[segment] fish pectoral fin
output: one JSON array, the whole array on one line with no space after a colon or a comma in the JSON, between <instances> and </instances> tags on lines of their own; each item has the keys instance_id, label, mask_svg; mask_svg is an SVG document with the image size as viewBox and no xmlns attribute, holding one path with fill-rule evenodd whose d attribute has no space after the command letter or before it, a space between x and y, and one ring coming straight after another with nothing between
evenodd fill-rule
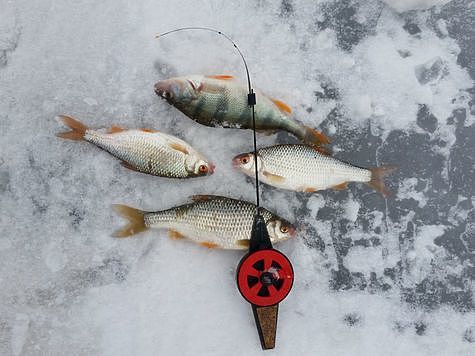
<instances>
[{"instance_id":1,"label":"fish pectoral fin","mask_svg":"<svg viewBox=\"0 0 475 356\"><path fill-rule=\"evenodd\" d=\"M214 249L218 247L219 247L219 245L213 242L207 241L199 243L200 245L209 249Z\"/></svg>"},{"instance_id":2,"label":"fish pectoral fin","mask_svg":"<svg viewBox=\"0 0 475 356\"><path fill-rule=\"evenodd\" d=\"M122 132L126 130L126 129L119 126L112 125L114 126L111 126L107 132L108 133L110 134L115 133Z\"/></svg>"},{"instance_id":3,"label":"fish pectoral fin","mask_svg":"<svg viewBox=\"0 0 475 356\"><path fill-rule=\"evenodd\" d=\"M175 143L168 143L169 147L180 152L184 153L186 155L190 154L189 153L187 149L187 148L182 145L178 143L174 142Z\"/></svg>"},{"instance_id":4,"label":"fish pectoral fin","mask_svg":"<svg viewBox=\"0 0 475 356\"><path fill-rule=\"evenodd\" d=\"M282 183L285 179L285 178L279 175L273 174L266 171L265 172L264 170L263 175L267 177L268 180L274 183Z\"/></svg>"},{"instance_id":5,"label":"fish pectoral fin","mask_svg":"<svg viewBox=\"0 0 475 356\"><path fill-rule=\"evenodd\" d=\"M181 239L185 238L185 236L179 232L175 230L171 229L169 230L168 231L168 235L171 239L178 240L176 239Z\"/></svg>"},{"instance_id":6,"label":"fish pectoral fin","mask_svg":"<svg viewBox=\"0 0 475 356\"><path fill-rule=\"evenodd\" d=\"M250 244L250 240L248 239L240 239L236 241L235 244L240 247L248 248Z\"/></svg>"},{"instance_id":7,"label":"fish pectoral fin","mask_svg":"<svg viewBox=\"0 0 475 356\"><path fill-rule=\"evenodd\" d=\"M192 196L191 197L192 201L196 202L199 201L206 201L208 200L213 196L209 195L194 195Z\"/></svg>"},{"instance_id":8,"label":"fish pectoral fin","mask_svg":"<svg viewBox=\"0 0 475 356\"><path fill-rule=\"evenodd\" d=\"M209 78L221 80L233 80L234 78L234 76L228 75L209 75L205 77L208 78Z\"/></svg>"},{"instance_id":9,"label":"fish pectoral fin","mask_svg":"<svg viewBox=\"0 0 475 356\"><path fill-rule=\"evenodd\" d=\"M137 168L133 166L130 163L123 161L122 160L121 165L124 167L134 171L140 172Z\"/></svg>"},{"instance_id":10,"label":"fish pectoral fin","mask_svg":"<svg viewBox=\"0 0 475 356\"><path fill-rule=\"evenodd\" d=\"M307 187L302 190L305 192L307 192L312 193L317 191L317 189L312 187Z\"/></svg>"},{"instance_id":11,"label":"fish pectoral fin","mask_svg":"<svg viewBox=\"0 0 475 356\"><path fill-rule=\"evenodd\" d=\"M155 133L159 132L159 131L152 129L143 128L139 130L141 130L141 131L149 133Z\"/></svg>"},{"instance_id":12,"label":"fish pectoral fin","mask_svg":"<svg viewBox=\"0 0 475 356\"><path fill-rule=\"evenodd\" d=\"M343 190L347 188L348 186L348 182L344 182L344 183L339 184L331 187L332 189L339 190Z\"/></svg>"},{"instance_id":13,"label":"fish pectoral fin","mask_svg":"<svg viewBox=\"0 0 475 356\"><path fill-rule=\"evenodd\" d=\"M287 114L291 114L292 113L292 109L285 103L282 101L275 99L271 99L271 100L279 109L281 111Z\"/></svg>"}]
</instances>

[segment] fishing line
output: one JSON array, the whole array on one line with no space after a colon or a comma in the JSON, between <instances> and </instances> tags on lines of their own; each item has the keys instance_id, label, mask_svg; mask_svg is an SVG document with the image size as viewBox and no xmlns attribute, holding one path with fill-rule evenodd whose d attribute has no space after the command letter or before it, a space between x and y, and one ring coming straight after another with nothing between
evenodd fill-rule
<instances>
[{"instance_id":1,"label":"fishing line","mask_svg":"<svg viewBox=\"0 0 475 356\"><path fill-rule=\"evenodd\" d=\"M222 36L232 43L232 44L239 54L243 62L246 72L247 79L248 85L248 104L251 108L252 113L253 131L253 141L254 149L253 153L254 157L255 174L256 190L256 215L258 215L260 206L259 189L258 167L257 160L257 143L256 134L255 113L256 97L251 85L251 81L247 63L241 51L235 42L228 36L222 32L212 28L204 27L184 27L162 33L155 36L157 38L163 37L176 32L192 30L202 30L212 32Z\"/></svg>"}]
</instances>

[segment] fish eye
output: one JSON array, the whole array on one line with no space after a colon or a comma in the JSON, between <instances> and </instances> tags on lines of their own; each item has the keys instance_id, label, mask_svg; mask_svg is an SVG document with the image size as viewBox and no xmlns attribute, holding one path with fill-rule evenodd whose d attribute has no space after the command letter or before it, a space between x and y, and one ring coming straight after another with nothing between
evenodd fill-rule
<instances>
[{"instance_id":1,"label":"fish eye","mask_svg":"<svg viewBox=\"0 0 475 356\"><path fill-rule=\"evenodd\" d=\"M166 99L171 99L172 97L172 96L171 92L167 91L164 93Z\"/></svg>"},{"instance_id":2,"label":"fish eye","mask_svg":"<svg viewBox=\"0 0 475 356\"><path fill-rule=\"evenodd\" d=\"M240 160L242 164L247 164L249 161L249 159L246 155L244 158L243 156Z\"/></svg>"},{"instance_id":3,"label":"fish eye","mask_svg":"<svg viewBox=\"0 0 475 356\"><path fill-rule=\"evenodd\" d=\"M207 173L208 171L208 167L205 165L200 165L199 168L199 172L203 173Z\"/></svg>"},{"instance_id":4,"label":"fish eye","mask_svg":"<svg viewBox=\"0 0 475 356\"><path fill-rule=\"evenodd\" d=\"M289 230L290 229L286 226L282 226L281 225L280 230L282 233L287 233Z\"/></svg>"}]
</instances>

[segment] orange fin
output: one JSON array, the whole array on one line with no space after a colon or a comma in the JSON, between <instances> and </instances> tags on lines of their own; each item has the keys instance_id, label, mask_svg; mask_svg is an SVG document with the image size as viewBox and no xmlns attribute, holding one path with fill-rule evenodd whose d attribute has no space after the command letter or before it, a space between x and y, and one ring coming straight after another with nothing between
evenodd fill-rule
<instances>
[{"instance_id":1,"label":"orange fin","mask_svg":"<svg viewBox=\"0 0 475 356\"><path fill-rule=\"evenodd\" d=\"M269 180L270 181L274 183L280 183L284 181L285 179L284 177L277 175L265 171L264 170L263 175L266 176Z\"/></svg>"},{"instance_id":2,"label":"orange fin","mask_svg":"<svg viewBox=\"0 0 475 356\"><path fill-rule=\"evenodd\" d=\"M311 146L313 149L323 155L330 156L331 156L331 150L325 147L319 146Z\"/></svg>"},{"instance_id":3,"label":"orange fin","mask_svg":"<svg viewBox=\"0 0 475 356\"><path fill-rule=\"evenodd\" d=\"M115 133L122 132L126 130L126 129L119 126L114 126L110 127L108 131L106 132L110 134Z\"/></svg>"},{"instance_id":4,"label":"orange fin","mask_svg":"<svg viewBox=\"0 0 475 356\"><path fill-rule=\"evenodd\" d=\"M219 247L219 245L215 243L207 241L208 242L204 242L198 243L202 246L206 247L210 249L214 249L218 247Z\"/></svg>"},{"instance_id":5,"label":"orange fin","mask_svg":"<svg viewBox=\"0 0 475 356\"><path fill-rule=\"evenodd\" d=\"M182 145L178 143L170 143L169 145L171 148L181 152L185 154L185 155L189 154L187 148Z\"/></svg>"},{"instance_id":6,"label":"orange fin","mask_svg":"<svg viewBox=\"0 0 475 356\"><path fill-rule=\"evenodd\" d=\"M71 131L66 132L58 133L57 136L62 138L74 140L83 140L86 130L88 130L88 127L77 120L69 116L61 115L59 115L59 117L63 122L63 123L71 129Z\"/></svg>"},{"instance_id":7,"label":"orange fin","mask_svg":"<svg viewBox=\"0 0 475 356\"><path fill-rule=\"evenodd\" d=\"M181 239L185 238L185 236L177 231L172 229L171 228L168 232L168 236L172 239L176 240L177 239Z\"/></svg>"},{"instance_id":8,"label":"orange fin","mask_svg":"<svg viewBox=\"0 0 475 356\"><path fill-rule=\"evenodd\" d=\"M385 187L384 181L384 177L392 172L398 168L395 166L383 166L381 167L377 167L369 169L372 175L371 180L366 184L382 194L386 198L393 194Z\"/></svg>"},{"instance_id":9,"label":"orange fin","mask_svg":"<svg viewBox=\"0 0 475 356\"><path fill-rule=\"evenodd\" d=\"M235 244L240 247L247 248L249 248L250 242L250 240L248 239L239 239L241 240L237 240Z\"/></svg>"},{"instance_id":10,"label":"orange fin","mask_svg":"<svg viewBox=\"0 0 475 356\"><path fill-rule=\"evenodd\" d=\"M153 129L149 129L143 128L139 130L141 130L141 131L149 133L155 133L160 131L158 131Z\"/></svg>"},{"instance_id":11,"label":"orange fin","mask_svg":"<svg viewBox=\"0 0 475 356\"><path fill-rule=\"evenodd\" d=\"M312 193L317 191L318 190L312 187L308 187L304 189L304 192L307 192Z\"/></svg>"},{"instance_id":12,"label":"orange fin","mask_svg":"<svg viewBox=\"0 0 475 356\"><path fill-rule=\"evenodd\" d=\"M330 142L329 138L327 136L320 132L314 129L309 127L305 127L305 133L303 138L302 138L304 142L308 143L308 144L320 146L323 144L329 144Z\"/></svg>"},{"instance_id":13,"label":"orange fin","mask_svg":"<svg viewBox=\"0 0 475 356\"><path fill-rule=\"evenodd\" d=\"M122 238L131 236L146 230L149 228L145 225L144 216L145 212L125 205L114 204L113 208L118 214L128 219L129 223L125 227L120 230L116 231L112 236Z\"/></svg>"},{"instance_id":14,"label":"orange fin","mask_svg":"<svg viewBox=\"0 0 475 356\"><path fill-rule=\"evenodd\" d=\"M348 182L346 182L330 187L336 190L343 190L347 188L348 186Z\"/></svg>"},{"instance_id":15,"label":"orange fin","mask_svg":"<svg viewBox=\"0 0 475 356\"><path fill-rule=\"evenodd\" d=\"M233 80L234 78L234 76L228 75L208 75L210 76L206 76L206 78L209 78L221 80Z\"/></svg>"},{"instance_id":16,"label":"orange fin","mask_svg":"<svg viewBox=\"0 0 475 356\"><path fill-rule=\"evenodd\" d=\"M191 197L192 201L196 202L199 201L206 201L208 200L213 196L209 195L194 195Z\"/></svg>"},{"instance_id":17,"label":"orange fin","mask_svg":"<svg viewBox=\"0 0 475 356\"><path fill-rule=\"evenodd\" d=\"M124 167L134 171L140 172L137 168L133 166L130 163L123 161L122 160L121 165Z\"/></svg>"},{"instance_id":18,"label":"orange fin","mask_svg":"<svg viewBox=\"0 0 475 356\"><path fill-rule=\"evenodd\" d=\"M288 114L292 113L292 109L285 103L279 100L275 99L271 99L271 100L281 111L286 113Z\"/></svg>"}]
</instances>

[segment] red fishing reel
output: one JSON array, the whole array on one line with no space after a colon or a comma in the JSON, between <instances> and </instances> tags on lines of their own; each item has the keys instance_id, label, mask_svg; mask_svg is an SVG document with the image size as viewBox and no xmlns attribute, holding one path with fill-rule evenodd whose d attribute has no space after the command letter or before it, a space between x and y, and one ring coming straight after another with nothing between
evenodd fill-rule
<instances>
[{"instance_id":1,"label":"red fishing reel","mask_svg":"<svg viewBox=\"0 0 475 356\"><path fill-rule=\"evenodd\" d=\"M292 287L294 279L294 272L291 263L285 255L278 251L272 248L272 244L268 234L267 227L263 217L257 212L253 225L250 241L249 251L241 260L237 268L237 283L238 289L245 300L251 304L255 320L261 343L262 349L271 349L275 347L276 334L278 311L279 304L289 293Z\"/></svg>"},{"instance_id":2,"label":"red fishing reel","mask_svg":"<svg viewBox=\"0 0 475 356\"><path fill-rule=\"evenodd\" d=\"M292 266L287 257L280 252L274 249L263 249L247 255L242 259L237 269L237 278L238 288L243 297L250 303L257 306L269 306L277 304L283 300L288 294L293 286L294 274Z\"/></svg>"}]
</instances>

